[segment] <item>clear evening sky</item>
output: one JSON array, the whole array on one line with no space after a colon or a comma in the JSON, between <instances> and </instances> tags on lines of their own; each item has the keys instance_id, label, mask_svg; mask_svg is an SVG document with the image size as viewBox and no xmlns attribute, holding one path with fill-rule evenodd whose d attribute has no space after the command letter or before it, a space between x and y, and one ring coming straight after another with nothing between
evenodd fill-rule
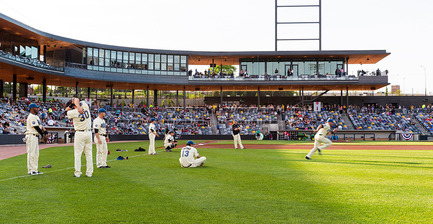
<instances>
[{"instance_id":1,"label":"clear evening sky","mask_svg":"<svg viewBox=\"0 0 433 224\"><path fill-rule=\"evenodd\" d=\"M0 12L37 29L53 34L86 41L108 44L143 48L224 51L274 50L274 0L149 0L135 1L131 0L115 1L85 0L64 1L54 0L35 1L25 0L0 0ZM386 50L392 54L376 65L349 65L350 74L359 69L370 70L389 69L391 84L400 84L404 93L424 93L424 67L427 74L427 83L433 83L433 31L432 27L433 17L433 1L429 0L356 0L322 0L323 38L323 50ZM294 19L312 15L310 11L295 12L291 11L280 11L281 19ZM289 36L295 32L310 33L309 29L302 30L289 27L284 34ZM280 4L287 2L315 3L317 0L280 0ZM279 50L298 50L281 44ZM427 85L428 91L433 93L433 86Z\"/></svg>"}]
</instances>

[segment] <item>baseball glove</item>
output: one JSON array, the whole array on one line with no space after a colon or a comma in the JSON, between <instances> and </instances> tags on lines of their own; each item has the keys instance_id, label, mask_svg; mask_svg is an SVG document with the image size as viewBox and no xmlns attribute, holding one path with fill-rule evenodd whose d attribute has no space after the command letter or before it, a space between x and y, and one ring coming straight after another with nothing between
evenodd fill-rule
<instances>
[{"instance_id":1,"label":"baseball glove","mask_svg":"<svg viewBox=\"0 0 433 224\"><path fill-rule=\"evenodd\" d=\"M74 105L72 101L72 100L68 101L66 104L66 108L68 108L68 107L72 109L74 109Z\"/></svg>"}]
</instances>

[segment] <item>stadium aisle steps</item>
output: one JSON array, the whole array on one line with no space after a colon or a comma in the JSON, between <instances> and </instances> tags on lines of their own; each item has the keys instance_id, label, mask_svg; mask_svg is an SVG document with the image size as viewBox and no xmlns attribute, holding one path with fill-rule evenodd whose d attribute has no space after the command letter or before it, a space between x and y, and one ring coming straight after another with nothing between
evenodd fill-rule
<instances>
[{"instance_id":1,"label":"stadium aisle steps","mask_svg":"<svg viewBox=\"0 0 433 224\"><path fill-rule=\"evenodd\" d=\"M341 114L342 118L347 126L348 130L355 130L353 123L349 117L348 117L347 113L343 113Z\"/></svg>"},{"instance_id":2,"label":"stadium aisle steps","mask_svg":"<svg viewBox=\"0 0 433 224\"><path fill-rule=\"evenodd\" d=\"M430 135L430 131L421 123L420 122L415 116L412 115L414 114L409 113L405 115L410 118L413 122L414 121L416 127L421 131L422 131L422 134L426 135Z\"/></svg>"},{"instance_id":3,"label":"stadium aisle steps","mask_svg":"<svg viewBox=\"0 0 433 224\"><path fill-rule=\"evenodd\" d=\"M215 113L212 110L212 113L210 115L210 119L212 131L213 136L214 135L218 134L217 127L217 121Z\"/></svg>"}]
</instances>

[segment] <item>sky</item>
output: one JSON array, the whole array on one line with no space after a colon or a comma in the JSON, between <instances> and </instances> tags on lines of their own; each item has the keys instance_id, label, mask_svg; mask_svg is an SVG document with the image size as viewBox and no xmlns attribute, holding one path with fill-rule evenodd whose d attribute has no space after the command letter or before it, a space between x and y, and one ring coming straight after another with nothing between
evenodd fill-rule
<instances>
[{"instance_id":1,"label":"sky","mask_svg":"<svg viewBox=\"0 0 433 224\"><path fill-rule=\"evenodd\" d=\"M37 29L53 34L80 40L99 43L132 47L159 49L212 51L274 51L274 0L220 0L216 1L206 0L125 0L121 1L81 0L68 1L50 0L37 1L31 0L0 0L0 12ZM349 74L355 74L358 69L372 71L378 68L389 71L389 80L392 85L400 85L403 93L424 94L425 74L427 75L427 84L433 83L433 31L432 27L433 17L433 1L429 0L355 0L322 0L322 50L385 50L392 54L376 65L349 65ZM314 9L291 11L282 8L279 12L279 21L302 19L313 20L317 19ZM316 29L309 27L286 27L280 31L281 38L287 38L309 35L317 35ZM279 46L279 50L296 50L309 48L317 50L317 43L299 43L289 45L283 41ZM292 3L315 4L319 0L279 0L279 4ZM428 92L433 96L433 85L427 85Z\"/></svg>"}]
</instances>

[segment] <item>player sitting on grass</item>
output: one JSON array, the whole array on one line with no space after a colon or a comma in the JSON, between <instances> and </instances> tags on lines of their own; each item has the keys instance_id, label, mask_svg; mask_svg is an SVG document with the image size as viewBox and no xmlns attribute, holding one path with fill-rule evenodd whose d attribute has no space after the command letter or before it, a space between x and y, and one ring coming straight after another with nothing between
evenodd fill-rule
<instances>
[{"instance_id":1,"label":"player sitting on grass","mask_svg":"<svg viewBox=\"0 0 433 224\"><path fill-rule=\"evenodd\" d=\"M177 141L174 140L174 133L173 131L169 131L168 134L166 134L164 141L164 145L166 153L167 152L172 152L171 148L172 149L175 148L177 145Z\"/></svg>"},{"instance_id":2,"label":"player sitting on grass","mask_svg":"<svg viewBox=\"0 0 433 224\"><path fill-rule=\"evenodd\" d=\"M313 149L309 152L305 158L309 160L317 150L319 151L319 155L321 155L321 150L325 149L333 144L332 143L326 136L331 133L335 133L338 129L338 127L336 127L335 122L333 119L328 119L326 123L324 124L319 125L316 130L313 130L318 133L314 136L315 141ZM334 131L330 131L331 128L334 128Z\"/></svg>"},{"instance_id":3,"label":"player sitting on grass","mask_svg":"<svg viewBox=\"0 0 433 224\"><path fill-rule=\"evenodd\" d=\"M198 151L191 145L194 145L193 141L188 141L186 146L182 148L181 152L181 156L179 160L181 165L181 167L187 168L191 167L191 168L199 166L203 166L206 160L206 157L200 157Z\"/></svg>"}]
</instances>

